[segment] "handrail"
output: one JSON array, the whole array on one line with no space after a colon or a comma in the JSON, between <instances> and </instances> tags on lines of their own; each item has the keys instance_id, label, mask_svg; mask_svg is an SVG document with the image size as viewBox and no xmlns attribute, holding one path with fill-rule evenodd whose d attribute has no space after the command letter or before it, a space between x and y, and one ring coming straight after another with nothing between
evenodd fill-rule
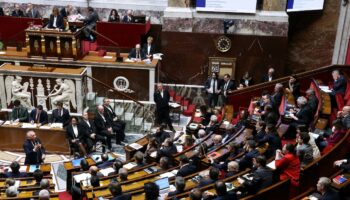
<instances>
[{"instance_id":1,"label":"handrail","mask_svg":"<svg viewBox=\"0 0 350 200\"><path fill-rule=\"evenodd\" d=\"M100 33L95 30L91 29L93 30L90 31L98 35L107 40L118 47L118 49L120 45L106 36L104 36L104 35Z\"/></svg>"},{"instance_id":2,"label":"handrail","mask_svg":"<svg viewBox=\"0 0 350 200\"><path fill-rule=\"evenodd\" d=\"M86 77L91 79L104 86L110 89L111 90L116 91L116 92L124 97L133 101L141 106L144 106L144 104L135 99L128 95L123 93L112 87L93 77L88 75L83 75Z\"/></svg>"}]
</instances>

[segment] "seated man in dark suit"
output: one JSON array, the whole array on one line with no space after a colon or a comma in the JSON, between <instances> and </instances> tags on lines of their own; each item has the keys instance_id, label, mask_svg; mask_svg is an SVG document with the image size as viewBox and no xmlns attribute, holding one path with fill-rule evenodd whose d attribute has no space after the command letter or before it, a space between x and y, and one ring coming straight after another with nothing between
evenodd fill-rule
<instances>
[{"instance_id":1,"label":"seated man in dark suit","mask_svg":"<svg viewBox=\"0 0 350 200\"><path fill-rule=\"evenodd\" d=\"M341 112L340 110L337 114L337 118L341 120L344 126L348 129L350 129L350 106L344 106Z\"/></svg>"},{"instance_id":2,"label":"seated man in dark suit","mask_svg":"<svg viewBox=\"0 0 350 200\"><path fill-rule=\"evenodd\" d=\"M105 117L104 112L104 107L101 105L99 105L97 109L98 112L96 113L95 118L96 134L104 138L102 141L104 145L107 145L107 147L110 151L112 147L112 145L111 140L113 135L113 131L111 125L110 125L108 120ZM103 151L105 151L105 147L103 147Z\"/></svg>"},{"instance_id":3,"label":"seated man in dark suit","mask_svg":"<svg viewBox=\"0 0 350 200\"><path fill-rule=\"evenodd\" d=\"M333 190L331 186L332 182L329 178L325 177L320 177L317 184L317 189L318 193L315 193L311 195L311 196L315 197L320 200L338 200L340 199L338 194L337 192Z\"/></svg>"},{"instance_id":4,"label":"seated man in dark suit","mask_svg":"<svg viewBox=\"0 0 350 200\"><path fill-rule=\"evenodd\" d=\"M275 71L274 68L269 68L268 71L268 73L264 75L261 79L261 83L268 82L269 82L275 79L274 74Z\"/></svg>"},{"instance_id":5,"label":"seated man in dark suit","mask_svg":"<svg viewBox=\"0 0 350 200\"><path fill-rule=\"evenodd\" d=\"M123 193L122 189L121 184L117 182L112 182L114 183L110 183L108 189L109 187L109 190L113 197L112 200L131 200L131 195L127 193Z\"/></svg>"},{"instance_id":6,"label":"seated man in dark suit","mask_svg":"<svg viewBox=\"0 0 350 200\"><path fill-rule=\"evenodd\" d=\"M247 149L245 155L239 160L239 164L240 170L245 170L247 168L251 168L253 165L253 158L259 155L259 152L255 149L256 145L254 140L248 140L247 143Z\"/></svg>"},{"instance_id":7,"label":"seated man in dark suit","mask_svg":"<svg viewBox=\"0 0 350 200\"><path fill-rule=\"evenodd\" d=\"M132 10L128 10L127 13L128 14L124 16L122 20L122 22L127 23L134 23L134 17L132 13Z\"/></svg>"},{"instance_id":8,"label":"seated man in dark suit","mask_svg":"<svg viewBox=\"0 0 350 200\"><path fill-rule=\"evenodd\" d=\"M43 110L43 106L41 105L39 105L35 108L37 109L33 109L30 114L30 120L28 121L35 123L40 123L40 125L44 125L48 123L48 116L47 112Z\"/></svg>"},{"instance_id":9,"label":"seated man in dark suit","mask_svg":"<svg viewBox=\"0 0 350 200\"><path fill-rule=\"evenodd\" d=\"M118 172L119 178L120 178L120 182L128 181L128 170L125 168L120 168Z\"/></svg>"},{"instance_id":10,"label":"seated man in dark suit","mask_svg":"<svg viewBox=\"0 0 350 200\"><path fill-rule=\"evenodd\" d=\"M164 142L166 138L170 138L170 134L168 132L164 131L164 129L165 125L160 125L162 126L157 127L155 135L155 138L159 147L160 147L163 142Z\"/></svg>"},{"instance_id":11,"label":"seated man in dark suit","mask_svg":"<svg viewBox=\"0 0 350 200\"><path fill-rule=\"evenodd\" d=\"M110 99L106 98L104 98L103 102L104 112L104 116L108 122L112 127L113 132L116 134L116 144L117 144L121 145L122 143L120 142L127 142L125 139L125 122L118 118L116 114L110 104Z\"/></svg>"},{"instance_id":12,"label":"seated man in dark suit","mask_svg":"<svg viewBox=\"0 0 350 200\"><path fill-rule=\"evenodd\" d=\"M40 190L35 191L33 192L33 196L38 196L41 189L42 190L46 190L50 192L48 193L52 193L50 191L50 183L48 179L42 179L40 182Z\"/></svg>"},{"instance_id":13,"label":"seated man in dark suit","mask_svg":"<svg viewBox=\"0 0 350 200\"><path fill-rule=\"evenodd\" d=\"M11 120L15 122L28 122L28 110L22 106L20 101L19 100L15 100L13 103L14 106L12 110L11 116Z\"/></svg>"},{"instance_id":14,"label":"seated man in dark suit","mask_svg":"<svg viewBox=\"0 0 350 200\"><path fill-rule=\"evenodd\" d=\"M279 108L282 101L282 98L284 94L284 89L282 84L281 83L277 83L275 86L274 90L274 94L272 96L272 100L273 98L274 105L277 109Z\"/></svg>"},{"instance_id":15,"label":"seated man in dark suit","mask_svg":"<svg viewBox=\"0 0 350 200\"><path fill-rule=\"evenodd\" d=\"M67 109L63 107L63 103L61 102L57 102L57 108L52 111L52 123L62 123L64 128L65 127L69 124L70 119L70 115L68 110Z\"/></svg>"},{"instance_id":16,"label":"seated man in dark suit","mask_svg":"<svg viewBox=\"0 0 350 200\"><path fill-rule=\"evenodd\" d=\"M259 192L259 191L268 187L272 185L273 183L273 172L270 168L266 167L266 160L265 156L258 156L254 158L253 157L253 161L254 167L252 175L253 175L253 179L254 185L253 183L254 191L255 193Z\"/></svg>"},{"instance_id":17,"label":"seated man in dark suit","mask_svg":"<svg viewBox=\"0 0 350 200\"><path fill-rule=\"evenodd\" d=\"M50 15L49 22L47 28L54 29L64 29L63 17L59 15L59 11L57 7L54 7L52 11L52 14Z\"/></svg>"},{"instance_id":18,"label":"seated man in dark suit","mask_svg":"<svg viewBox=\"0 0 350 200\"><path fill-rule=\"evenodd\" d=\"M135 47L136 48L133 48L130 52L128 56L129 59L136 61L140 61L146 58L145 52L142 50L140 44L136 44Z\"/></svg>"},{"instance_id":19,"label":"seated man in dark suit","mask_svg":"<svg viewBox=\"0 0 350 200\"><path fill-rule=\"evenodd\" d=\"M101 155L101 157L102 163L96 166L101 169L101 168L105 168L109 167L113 165L113 161L109 161L109 157L108 154L105 153Z\"/></svg>"},{"instance_id":20,"label":"seated man in dark suit","mask_svg":"<svg viewBox=\"0 0 350 200\"><path fill-rule=\"evenodd\" d=\"M199 189L200 188L213 183L217 181L219 178L220 172L218 168L212 167L209 172L209 178L205 178L200 181L198 185Z\"/></svg>"},{"instance_id":21,"label":"seated man in dark suit","mask_svg":"<svg viewBox=\"0 0 350 200\"><path fill-rule=\"evenodd\" d=\"M144 53L145 53L147 58L151 58L153 54L157 53L156 52L155 49L155 45L153 43L153 37L149 36L147 39L147 43L143 45L143 49L142 49Z\"/></svg>"},{"instance_id":22,"label":"seated man in dark suit","mask_svg":"<svg viewBox=\"0 0 350 200\"><path fill-rule=\"evenodd\" d=\"M38 169L33 172L33 176L35 180L35 186L40 186L40 184L44 176L43 172L39 169Z\"/></svg>"},{"instance_id":23,"label":"seated man in dark suit","mask_svg":"<svg viewBox=\"0 0 350 200\"><path fill-rule=\"evenodd\" d=\"M70 145L72 151L72 155L74 155L74 152L80 152L81 155L84 156L87 154L84 145L87 146L86 141L89 137L88 133L85 130L78 122L78 118L74 116L72 116L70 121L72 122L66 127L66 135Z\"/></svg>"},{"instance_id":24,"label":"seated man in dark suit","mask_svg":"<svg viewBox=\"0 0 350 200\"><path fill-rule=\"evenodd\" d=\"M157 161L158 160L163 156L167 156L166 157L170 158L174 157L172 156L177 153L177 149L175 144L174 144L172 139L168 138L162 143L162 145L160 149L157 154L157 159L158 157ZM171 160L170 164L173 164L173 160Z\"/></svg>"},{"instance_id":25,"label":"seated man in dark suit","mask_svg":"<svg viewBox=\"0 0 350 200\"><path fill-rule=\"evenodd\" d=\"M184 178L180 176L177 176L175 179L175 185L176 189L175 191L169 192L167 197L172 197L177 195L180 194L184 193L184 190L186 186L186 183Z\"/></svg>"},{"instance_id":26,"label":"seated man in dark suit","mask_svg":"<svg viewBox=\"0 0 350 200\"><path fill-rule=\"evenodd\" d=\"M141 151L137 151L134 155L134 157L133 157L137 166L136 165L133 169L141 168L142 167L146 166L146 165L143 160L144 156L144 155Z\"/></svg>"},{"instance_id":27,"label":"seated man in dark suit","mask_svg":"<svg viewBox=\"0 0 350 200\"><path fill-rule=\"evenodd\" d=\"M184 177L192 174L196 172L197 171L197 167L190 162L186 155L182 155L181 157L180 155L180 168L177 173L176 176L179 176Z\"/></svg>"},{"instance_id":28,"label":"seated man in dark suit","mask_svg":"<svg viewBox=\"0 0 350 200\"><path fill-rule=\"evenodd\" d=\"M86 140L87 148L87 152L90 152L95 150L95 148L94 143L95 145L97 141L102 141L105 139L101 136L96 134L96 129L95 124L93 120L89 120L89 116L87 112L84 112L80 121L80 125L81 125L85 132L89 137Z\"/></svg>"},{"instance_id":29,"label":"seated man in dark suit","mask_svg":"<svg viewBox=\"0 0 350 200\"><path fill-rule=\"evenodd\" d=\"M19 4L15 4L15 10L13 10L11 16L18 17L24 17L24 13L20 8Z\"/></svg>"},{"instance_id":30,"label":"seated man in dark suit","mask_svg":"<svg viewBox=\"0 0 350 200\"><path fill-rule=\"evenodd\" d=\"M19 163L17 161L13 161L10 166L11 170L11 172L6 172L5 175L6 178L20 178L25 177L28 175L24 172L21 172L19 171L20 167Z\"/></svg>"},{"instance_id":31,"label":"seated man in dark suit","mask_svg":"<svg viewBox=\"0 0 350 200\"><path fill-rule=\"evenodd\" d=\"M332 76L334 80L333 85L332 94L334 95L339 93L340 94L344 94L346 90L347 84L346 80L342 74L341 76L339 70L335 70L332 72Z\"/></svg>"},{"instance_id":32,"label":"seated man in dark suit","mask_svg":"<svg viewBox=\"0 0 350 200\"><path fill-rule=\"evenodd\" d=\"M306 97L308 101L307 102L307 106L311 109L312 113L312 117L313 116L316 114L318 107L318 105L319 101L315 94L315 91L312 89L308 89L306 92Z\"/></svg>"},{"instance_id":33,"label":"seated man in dark suit","mask_svg":"<svg viewBox=\"0 0 350 200\"><path fill-rule=\"evenodd\" d=\"M214 193L206 192L205 191L204 196L208 197L209 196L214 196L216 197L211 199L216 200L236 200L238 199L236 193L232 191L227 192L227 187L225 183L222 181L218 181L216 182L215 183L215 187L216 195L212 194Z\"/></svg>"}]
</instances>

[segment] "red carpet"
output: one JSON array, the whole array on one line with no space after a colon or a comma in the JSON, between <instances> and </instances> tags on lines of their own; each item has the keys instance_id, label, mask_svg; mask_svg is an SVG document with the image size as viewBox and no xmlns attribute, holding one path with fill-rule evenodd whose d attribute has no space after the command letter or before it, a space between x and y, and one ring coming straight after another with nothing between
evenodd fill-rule
<instances>
[{"instance_id":1,"label":"red carpet","mask_svg":"<svg viewBox=\"0 0 350 200\"><path fill-rule=\"evenodd\" d=\"M62 200L72 200L72 199L71 195L67 192L60 192L59 195L59 199Z\"/></svg>"}]
</instances>

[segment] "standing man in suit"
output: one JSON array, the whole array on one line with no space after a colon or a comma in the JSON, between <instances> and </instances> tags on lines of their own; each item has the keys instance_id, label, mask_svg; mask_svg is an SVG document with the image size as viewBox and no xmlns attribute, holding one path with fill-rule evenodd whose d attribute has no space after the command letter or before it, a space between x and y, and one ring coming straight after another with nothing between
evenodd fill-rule
<instances>
[{"instance_id":1,"label":"standing man in suit","mask_svg":"<svg viewBox=\"0 0 350 200\"><path fill-rule=\"evenodd\" d=\"M274 68L272 68L272 67L268 69L268 73L263 76L261 80L261 83L268 82L269 82L275 79L274 74L275 71Z\"/></svg>"},{"instance_id":2,"label":"standing man in suit","mask_svg":"<svg viewBox=\"0 0 350 200\"><path fill-rule=\"evenodd\" d=\"M39 14L38 10L33 7L33 4L29 3L27 6L26 12L26 16L30 18L40 18L40 14Z\"/></svg>"},{"instance_id":3,"label":"standing man in suit","mask_svg":"<svg viewBox=\"0 0 350 200\"><path fill-rule=\"evenodd\" d=\"M122 20L122 22L127 23L134 23L134 17L132 13L132 10L128 10L127 13L128 14L124 16Z\"/></svg>"},{"instance_id":4,"label":"standing man in suit","mask_svg":"<svg viewBox=\"0 0 350 200\"><path fill-rule=\"evenodd\" d=\"M125 122L119 119L113 109L110 104L110 99L106 98L104 98L103 103L104 111L104 115L106 119L112 127L114 133L115 131L116 135L116 143L120 145L121 145L121 142L126 142L125 139Z\"/></svg>"},{"instance_id":5,"label":"standing man in suit","mask_svg":"<svg viewBox=\"0 0 350 200\"><path fill-rule=\"evenodd\" d=\"M67 6L62 8L60 11L60 15L64 18L66 18L70 15L71 15L73 10L73 6L71 5L67 5Z\"/></svg>"},{"instance_id":6,"label":"standing man in suit","mask_svg":"<svg viewBox=\"0 0 350 200\"><path fill-rule=\"evenodd\" d=\"M63 17L59 15L59 11L57 7L54 7L52 11L52 14L50 15L49 22L47 28L54 29L64 29Z\"/></svg>"},{"instance_id":7,"label":"standing man in suit","mask_svg":"<svg viewBox=\"0 0 350 200\"><path fill-rule=\"evenodd\" d=\"M209 78L207 80L205 84L205 88L208 94L208 104L210 107L214 107L217 106L218 98L219 95L221 91L221 83L219 79L218 78L218 74L216 73L212 73L212 76Z\"/></svg>"},{"instance_id":8,"label":"standing man in suit","mask_svg":"<svg viewBox=\"0 0 350 200\"><path fill-rule=\"evenodd\" d=\"M223 103L226 103L227 101L227 95L231 93L232 93L232 91L236 89L235 83L231 78L229 74L225 74L224 77L222 87L221 89L223 97Z\"/></svg>"},{"instance_id":9,"label":"standing man in suit","mask_svg":"<svg viewBox=\"0 0 350 200\"><path fill-rule=\"evenodd\" d=\"M40 139L37 138L35 132L33 131L28 131L26 135L27 138L24 143L23 146L24 151L26 155L24 164L27 165L37 165L43 163L43 162L45 158L45 149L40 140Z\"/></svg>"},{"instance_id":10,"label":"standing man in suit","mask_svg":"<svg viewBox=\"0 0 350 200\"><path fill-rule=\"evenodd\" d=\"M15 4L15 10L13 10L11 16L18 17L24 17L24 13L20 8L19 4Z\"/></svg>"},{"instance_id":11,"label":"standing man in suit","mask_svg":"<svg viewBox=\"0 0 350 200\"><path fill-rule=\"evenodd\" d=\"M11 120L15 122L28 122L28 110L22 106L21 107L21 102L19 100L15 100L13 103L14 107L12 110L11 116Z\"/></svg>"},{"instance_id":12,"label":"standing man in suit","mask_svg":"<svg viewBox=\"0 0 350 200\"><path fill-rule=\"evenodd\" d=\"M82 118L79 124L81 125L85 133L88 137L86 139L87 149L88 153L95 150L95 146L93 145L98 141L102 141L100 142L105 143L104 139L105 138L101 136L96 134L96 129L95 124L93 120L89 120L89 116L87 112L84 112L82 116Z\"/></svg>"},{"instance_id":13,"label":"standing man in suit","mask_svg":"<svg viewBox=\"0 0 350 200\"><path fill-rule=\"evenodd\" d=\"M140 44L136 44L135 46L136 47L132 49L129 54L128 58L130 59L138 62L146 58L145 52L142 50Z\"/></svg>"},{"instance_id":14,"label":"standing man in suit","mask_svg":"<svg viewBox=\"0 0 350 200\"><path fill-rule=\"evenodd\" d=\"M35 108L37 109L33 109L30 114L30 122L36 123L40 123L41 126L48 123L48 116L47 112L43 110L43 106L41 105L39 105Z\"/></svg>"},{"instance_id":15,"label":"standing man in suit","mask_svg":"<svg viewBox=\"0 0 350 200\"><path fill-rule=\"evenodd\" d=\"M97 22L99 19L99 17L97 13L92 7L87 7L89 15L83 20L85 28L84 27L83 32L86 38L90 39L90 41L94 41L95 39L91 32L96 26Z\"/></svg>"},{"instance_id":16,"label":"standing man in suit","mask_svg":"<svg viewBox=\"0 0 350 200\"><path fill-rule=\"evenodd\" d=\"M63 125L63 127L65 127L69 124L70 116L69 111L65 108L63 108L63 103L61 102L57 102L57 108L52 111L52 123L62 123Z\"/></svg>"},{"instance_id":17,"label":"standing man in suit","mask_svg":"<svg viewBox=\"0 0 350 200\"><path fill-rule=\"evenodd\" d=\"M75 152L79 152L84 156L87 154L85 149L84 144L86 145L86 141L89 137L88 133L84 131L84 127L78 123L78 118L74 116L72 116L70 121L72 122L66 127L66 136L69 142L71 148L72 154L73 156Z\"/></svg>"},{"instance_id":18,"label":"standing man in suit","mask_svg":"<svg viewBox=\"0 0 350 200\"><path fill-rule=\"evenodd\" d=\"M144 44L143 48L143 52L145 53L147 58L151 58L153 54L157 53L155 51L155 45L153 43L153 37L149 36L147 39L147 43L145 44Z\"/></svg>"},{"instance_id":19,"label":"standing man in suit","mask_svg":"<svg viewBox=\"0 0 350 200\"><path fill-rule=\"evenodd\" d=\"M97 109L98 113L97 111L95 118L96 134L104 138L103 142L105 142L104 145L107 145L107 147L110 151L112 147L111 140L113 132L113 130L111 126L105 116L104 112L104 107L101 105L99 105ZM103 152L105 152L105 146L103 149Z\"/></svg>"},{"instance_id":20,"label":"standing man in suit","mask_svg":"<svg viewBox=\"0 0 350 200\"><path fill-rule=\"evenodd\" d=\"M156 104L156 122L159 124L166 123L171 131L175 132L174 128L173 128L171 120L169 114L170 109L169 105L170 95L168 91L163 89L163 84L159 83L157 85L157 89L154 94L154 100Z\"/></svg>"}]
</instances>

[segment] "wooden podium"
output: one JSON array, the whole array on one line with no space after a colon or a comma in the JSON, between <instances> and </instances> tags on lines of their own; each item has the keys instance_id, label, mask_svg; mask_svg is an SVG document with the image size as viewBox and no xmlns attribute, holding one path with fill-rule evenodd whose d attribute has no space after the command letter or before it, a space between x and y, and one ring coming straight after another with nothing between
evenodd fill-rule
<instances>
[{"instance_id":1,"label":"wooden podium","mask_svg":"<svg viewBox=\"0 0 350 200\"><path fill-rule=\"evenodd\" d=\"M26 44L28 52L28 57L41 57L45 59L47 58L60 59L77 60L82 58L83 54L81 48L80 39L81 29L73 33L70 31L61 31L49 29L33 29L29 28L25 30L26 36Z\"/></svg>"}]
</instances>

